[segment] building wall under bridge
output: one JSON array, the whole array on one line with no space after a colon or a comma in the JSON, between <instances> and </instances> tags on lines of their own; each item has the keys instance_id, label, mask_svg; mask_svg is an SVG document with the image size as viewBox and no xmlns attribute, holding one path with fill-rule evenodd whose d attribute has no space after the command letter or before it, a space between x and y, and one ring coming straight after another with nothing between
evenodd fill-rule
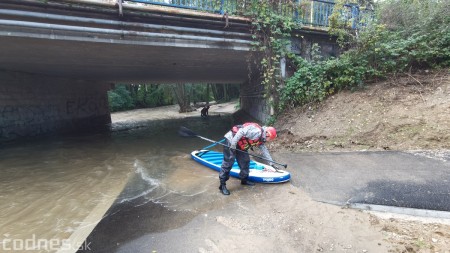
<instances>
[{"instance_id":1,"label":"building wall under bridge","mask_svg":"<svg viewBox=\"0 0 450 253\"><path fill-rule=\"evenodd\" d=\"M251 79L241 86L240 101L241 109L258 121L265 123L274 115L275 111L272 104L274 94L267 94L261 82L261 71L257 69L253 69L251 72L252 74ZM318 50L318 54L324 59L332 57L336 57L341 53L338 45L336 42L336 38L321 30L302 29L295 32L295 33L291 38L291 43L290 48L291 52L309 61L311 61L315 52L313 52L313 46L317 44ZM284 66L279 66L282 71L282 75L285 80L295 73L295 67L285 61ZM260 60L256 60L256 62L260 62Z\"/></svg>"},{"instance_id":2,"label":"building wall under bridge","mask_svg":"<svg viewBox=\"0 0 450 253\"><path fill-rule=\"evenodd\" d=\"M241 85L240 96L240 107L245 113L249 115L259 122L264 124L273 115L273 111L270 105L270 96L265 95L264 87L261 83L261 79L258 72L252 71L254 73L250 79L245 84Z\"/></svg>"},{"instance_id":3,"label":"building wall under bridge","mask_svg":"<svg viewBox=\"0 0 450 253\"><path fill-rule=\"evenodd\" d=\"M25 137L43 135L53 133L63 133L86 130L91 131L95 129L105 129L109 127L111 120L108 104L107 91L112 86L107 83L85 81L51 77L14 72L0 72L0 141L5 141Z\"/></svg>"}]
</instances>

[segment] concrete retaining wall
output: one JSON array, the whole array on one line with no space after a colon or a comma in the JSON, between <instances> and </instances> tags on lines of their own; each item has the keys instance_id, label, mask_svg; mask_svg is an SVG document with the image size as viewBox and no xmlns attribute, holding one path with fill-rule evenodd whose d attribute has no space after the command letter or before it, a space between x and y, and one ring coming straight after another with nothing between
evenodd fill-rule
<instances>
[{"instance_id":1,"label":"concrete retaining wall","mask_svg":"<svg viewBox=\"0 0 450 253\"><path fill-rule=\"evenodd\" d=\"M53 133L64 133L76 131L105 129L109 127L111 120L108 104L107 95L107 91L111 88L110 84L104 83L72 80L13 72L0 72L0 141L10 140L23 137L43 135Z\"/></svg>"},{"instance_id":2,"label":"concrete retaining wall","mask_svg":"<svg viewBox=\"0 0 450 253\"><path fill-rule=\"evenodd\" d=\"M261 80L259 71L254 70L253 73L255 73L252 77L248 82L241 86L240 95L240 106L245 112L258 121L263 124L270 118L271 114L269 100L264 97L264 88L261 84Z\"/></svg>"},{"instance_id":3,"label":"concrete retaining wall","mask_svg":"<svg viewBox=\"0 0 450 253\"><path fill-rule=\"evenodd\" d=\"M260 72L259 70L252 70L253 75L249 82L242 85L240 94L241 98L240 105L241 103L241 109L262 123L266 123L274 113L274 110L271 105L271 99L273 94L264 94L264 88L261 84L261 78L257 76ZM301 57L309 61L312 59L312 48L315 43L319 46L319 52L322 57L325 58L335 57L339 55L339 47L336 42L336 38L323 31L312 31L304 29L296 32L298 36L292 36L291 43L291 51ZM290 66L285 66L286 72L286 78L288 78L294 74L294 69Z\"/></svg>"},{"instance_id":4,"label":"concrete retaining wall","mask_svg":"<svg viewBox=\"0 0 450 253\"><path fill-rule=\"evenodd\" d=\"M296 35L291 37L291 51L296 54L307 60L311 60L312 56L312 52L311 51L313 44L319 45L320 55L324 58L336 57L341 53L335 37L331 36L326 32L322 31L313 31L306 29L302 29L304 30L297 31Z\"/></svg>"}]
</instances>

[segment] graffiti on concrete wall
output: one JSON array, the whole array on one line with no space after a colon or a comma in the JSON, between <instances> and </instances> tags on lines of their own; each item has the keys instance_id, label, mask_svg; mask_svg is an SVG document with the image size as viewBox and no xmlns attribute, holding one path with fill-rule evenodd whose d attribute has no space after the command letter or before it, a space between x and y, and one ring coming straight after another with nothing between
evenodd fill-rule
<instances>
[{"instance_id":1,"label":"graffiti on concrete wall","mask_svg":"<svg viewBox=\"0 0 450 253\"><path fill-rule=\"evenodd\" d=\"M0 71L0 141L25 136L35 136L55 132L72 132L77 131L82 128L85 130L94 127L109 124L111 120L109 110L107 98L107 91L110 87L110 84L90 81L69 79L15 72L10 72Z\"/></svg>"},{"instance_id":2,"label":"graffiti on concrete wall","mask_svg":"<svg viewBox=\"0 0 450 253\"><path fill-rule=\"evenodd\" d=\"M3 123L14 122L18 123L23 124L34 122L41 122L50 120L56 117L58 113L58 109L56 105L49 104L47 105L12 105L0 106L0 117L1 115L0 122Z\"/></svg>"},{"instance_id":3,"label":"graffiti on concrete wall","mask_svg":"<svg viewBox=\"0 0 450 253\"><path fill-rule=\"evenodd\" d=\"M0 135L1 139L12 139L24 136L34 136L52 131L55 127L51 124L57 117L57 105L7 105L0 107Z\"/></svg>"},{"instance_id":4,"label":"graffiti on concrete wall","mask_svg":"<svg viewBox=\"0 0 450 253\"><path fill-rule=\"evenodd\" d=\"M80 97L73 99L67 100L66 105L66 113L71 116L87 116L98 115L108 113L108 105L105 97L99 97L91 96L89 97Z\"/></svg>"},{"instance_id":5,"label":"graffiti on concrete wall","mask_svg":"<svg viewBox=\"0 0 450 253\"><path fill-rule=\"evenodd\" d=\"M88 118L103 118L105 114L109 114L108 105L105 97L89 96L91 97L80 97L66 100L61 104L47 104L41 104L27 105L21 104L0 106L0 140L14 139L18 137L31 136L35 136L56 131L62 127L72 128L80 120ZM92 121L84 120L82 124L96 124ZM103 122L106 124L109 122Z\"/></svg>"}]
</instances>

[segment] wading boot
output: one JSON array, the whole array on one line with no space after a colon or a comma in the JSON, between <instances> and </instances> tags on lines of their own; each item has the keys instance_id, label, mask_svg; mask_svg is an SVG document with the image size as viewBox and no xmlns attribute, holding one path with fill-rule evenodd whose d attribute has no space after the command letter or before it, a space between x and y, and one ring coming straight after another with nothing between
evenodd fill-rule
<instances>
[{"instance_id":1,"label":"wading boot","mask_svg":"<svg viewBox=\"0 0 450 253\"><path fill-rule=\"evenodd\" d=\"M256 184L252 182L245 179L244 179L242 180L241 181L241 185L253 186Z\"/></svg>"},{"instance_id":2,"label":"wading boot","mask_svg":"<svg viewBox=\"0 0 450 253\"><path fill-rule=\"evenodd\" d=\"M221 184L219 187L219 189L223 195L230 195L230 191L227 189L225 184Z\"/></svg>"}]
</instances>

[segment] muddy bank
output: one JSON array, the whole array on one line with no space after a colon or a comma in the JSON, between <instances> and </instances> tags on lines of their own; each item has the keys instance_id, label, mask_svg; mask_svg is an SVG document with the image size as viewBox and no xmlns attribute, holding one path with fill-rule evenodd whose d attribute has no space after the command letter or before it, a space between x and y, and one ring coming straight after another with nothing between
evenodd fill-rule
<instances>
[{"instance_id":1,"label":"muddy bank","mask_svg":"<svg viewBox=\"0 0 450 253\"><path fill-rule=\"evenodd\" d=\"M369 84L365 89L353 91L342 91L332 96L319 104L312 104L290 110L278 118L276 126L280 131L280 138L275 144L277 148L295 151L334 151L369 150L450 150L450 75L448 70L443 70L438 72L394 77L386 81Z\"/></svg>"}]
</instances>

